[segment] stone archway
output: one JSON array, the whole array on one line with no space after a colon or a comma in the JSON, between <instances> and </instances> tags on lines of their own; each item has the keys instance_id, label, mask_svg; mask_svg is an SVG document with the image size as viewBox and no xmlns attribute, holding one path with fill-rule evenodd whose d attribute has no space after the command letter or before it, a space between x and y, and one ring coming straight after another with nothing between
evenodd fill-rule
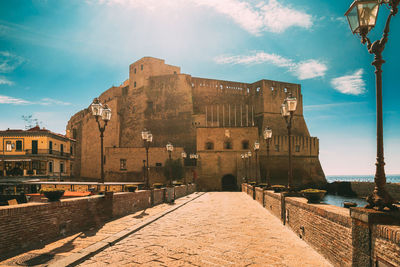
<instances>
[{"instance_id":1,"label":"stone archway","mask_svg":"<svg viewBox=\"0 0 400 267\"><path fill-rule=\"evenodd\" d=\"M224 175L221 180L221 187L222 191L238 191L237 181L235 176L230 174L226 174L228 175Z\"/></svg>"}]
</instances>

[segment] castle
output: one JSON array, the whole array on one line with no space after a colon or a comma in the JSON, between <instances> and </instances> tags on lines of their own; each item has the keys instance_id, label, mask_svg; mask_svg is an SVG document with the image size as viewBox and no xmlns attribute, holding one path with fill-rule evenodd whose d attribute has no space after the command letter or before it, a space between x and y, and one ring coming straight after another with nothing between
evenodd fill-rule
<instances>
[{"instance_id":1,"label":"castle","mask_svg":"<svg viewBox=\"0 0 400 267\"><path fill-rule=\"evenodd\" d=\"M315 137L311 137L303 116L301 85L269 80L261 80L254 83L244 83L193 77L180 71L179 67L165 64L165 60L149 57L144 57L129 66L129 79L119 86L110 88L99 96L100 102L108 105L113 114L106 128L104 139L104 164L106 181L143 181L145 150L140 132L145 128L151 131L154 137L149 151L150 183L163 182L162 167L168 155L164 146L170 141L175 147L172 157L177 158L181 157L181 152L198 155L198 159L185 158L186 179L195 180L201 190L220 190L229 183L239 185L245 175L244 161L240 158L242 153L252 150L254 142L258 140L261 144L257 162L252 157L249 163L250 176L265 180L267 166L266 151L266 143L261 136L266 126L272 127L273 135L270 152L270 171L272 184L286 184L288 173L288 140L286 124L280 113L281 104L290 92L298 101L297 109L294 114L292 131L293 173L295 184L318 183L325 183L326 179L319 161L319 140ZM67 125L67 137L77 139L74 172L75 177L100 179L100 140L96 122L89 109L85 109L72 116Z\"/></svg>"}]
</instances>

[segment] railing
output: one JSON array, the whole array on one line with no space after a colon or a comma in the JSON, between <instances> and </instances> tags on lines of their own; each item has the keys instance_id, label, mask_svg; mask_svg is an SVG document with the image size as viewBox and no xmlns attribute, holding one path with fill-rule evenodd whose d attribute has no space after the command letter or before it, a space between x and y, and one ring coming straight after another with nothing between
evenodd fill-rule
<instances>
[{"instance_id":1,"label":"railing","mask_svg":"<svg viewBox=\"0 0 400 267\"><path fill-rule=\"evenodd\" d=\"M27 153L25 154L32 155L53 155L57 156L70 157L71 155L70 153L53 150L47 149L38 149L36 150L28 149L24 151Z\"/></svg>"}]
</instances>

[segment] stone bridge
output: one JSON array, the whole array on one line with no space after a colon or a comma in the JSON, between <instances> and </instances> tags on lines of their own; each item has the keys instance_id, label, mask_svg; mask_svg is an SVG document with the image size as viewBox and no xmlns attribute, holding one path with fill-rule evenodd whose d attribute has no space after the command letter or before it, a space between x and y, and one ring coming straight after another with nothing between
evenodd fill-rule
<instances>
[{"instance_id":1,"label":"stone bridge","mask_svg":"<svg viewBox=\"0 0 400 267\"><path fill-rule=\"evenodd\" d=\"M348 210L328 205L309 205L300 198L292 198L262 190L255 191L253 200L253 187L243 185L244 192L197 192L177 199L173 205L165 203L151 207L141 206L145 208L57 240L48 244L4 260L0 266L104 266L108 265L115 266L368 266L378 262L384 266L400 266L399 254L400 250L400 226L388 225L377 225L372 227L372 242L368 244L362 243L358 246L353 246L354 233L370 233L355 228L364 226L360 223L354 224L355 219L350 217ZM362 248L371 244L369 262L362 262L365 258ZM139 195L149 196L143 191ZM137 193L126 193L127 197ZM116 204L121 209L127 208Z\"/></svg>"}]
</instances>

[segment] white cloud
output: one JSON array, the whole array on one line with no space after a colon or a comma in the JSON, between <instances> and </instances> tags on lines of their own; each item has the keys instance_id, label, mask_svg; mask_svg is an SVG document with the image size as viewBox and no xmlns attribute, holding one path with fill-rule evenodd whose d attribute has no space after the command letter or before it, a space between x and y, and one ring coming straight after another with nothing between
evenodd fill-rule
<instances>
[{"instance_id":1,"label":"white cloud","mask_svg":"<svg viewBox=\"0 0 400 267\"><path fill-rule=\"evenodd\" d=\"M327 71L327 66L324 64L316 60L311 59L311 60L304 61L299 63L295 68L295 72L297 77L301 80L310 79L312 78L324 76L326 71Z\"/></svg>"},{"instance_id":2,"label":"white cloud","mask_svg":"<svg viewBox=\"0 0 400 267\"><path fill-rule=\"evenodd\" d=\"M28 105L33 103L29 101L23 99L17 98L1 95L0 96L0 104L6 104L23 105Z\"/></svg>"},{"instance_id":3,"label":"white cloud","mask_svg":"<svg viewBox=\"0 0 400 267\"><path fill-rule=\"evenodd\" d=\"M71 105L71 103L61 101L49 98L44 98L37 102L29 101L24 99L18 98L2 95L0 95L0 104L4 104L23 105L42 105L46 106L53 105Z\"/></svg>"},{"instance_id":4,"label":"white cloud","mask_svg":"<svg viewBox=\"0 0 400 267\"><path fill-rule=\"evenodd\" d=\"M9 80L5 77L4 76L0 76L0 85L4 84L5 85L14 85L14 82L13 82Z\"/></svg>"},{"instance_id":5,"label":"white cloud","mask_svg":"<svg viewBox=\"0 0 400 267\"><path fill-rule=\"evenodd\" d=\"M254 55L247 55L225 56L219 56L214 59L216 63L221 64L242 64L249 65L256 64L269 63L281 67L287 68L289 72L290 72L301 80L309 79L319 77L323 77L328 69L326 65L322 62L313 59L304 61L296 62L294 60L286 58L276 54L271 54L263 52L254 52Z\"/></svg>"},{"instance_id":6,"label":"white cloud","mask_svg":"<svg viewBox=\"0 0 400 267\"><path fill-rule=\"evenodd\" d=\"M39 102L38 103L38 104L47 106L48 105L71 105L71 103L67 102L65 102L49 98L44 98Z\"/></svg>"},{"instance_id":7,"label":"white cloud","mask_svg":"<svg viewBox=\"0 0 400 267\"><path fill-rule=\"evenodd\" d=\"M365 91L365 83L363 79L362 78L363 72L363 68L358 70L353 73L355 74L338 77L331 80L331 84L333 88L340 92L345 94L358 95L363 94Z\"/></svg>"},{"instance_id":8,"label":"white cloud","mask_svg":"<svg viewBox=\"0 0 400 267\"><path fill-rule=\"evenodd\" d=\"M0 51L0 72L4 73L8 73L14 71L14 69L24 62L24 60L22 57L18 56L6 51Z\"/></svg>"},{"instance_id":9,"label":"white cloud","mask_svg":"<svg viewBox=\"0 0 400 267\"><path fill-rule=\"evenodd\" d=\"M255 5L254 2L243 0L162 0L164 1L156 0L86 0L90 3L96 3L108 5L118 5L130 8L146 8L152 10L165 8L167 6L175 8L181 8L189 3L199 6L210 8L219 13L228 17L245 30L254 35L261 35L262 32L266 31L278 33L284 32L288 28L296 26L308 29L312 26L312 16L298 9L283 5L277 0L262 1Z\"/></svg>"}]
</instances>

